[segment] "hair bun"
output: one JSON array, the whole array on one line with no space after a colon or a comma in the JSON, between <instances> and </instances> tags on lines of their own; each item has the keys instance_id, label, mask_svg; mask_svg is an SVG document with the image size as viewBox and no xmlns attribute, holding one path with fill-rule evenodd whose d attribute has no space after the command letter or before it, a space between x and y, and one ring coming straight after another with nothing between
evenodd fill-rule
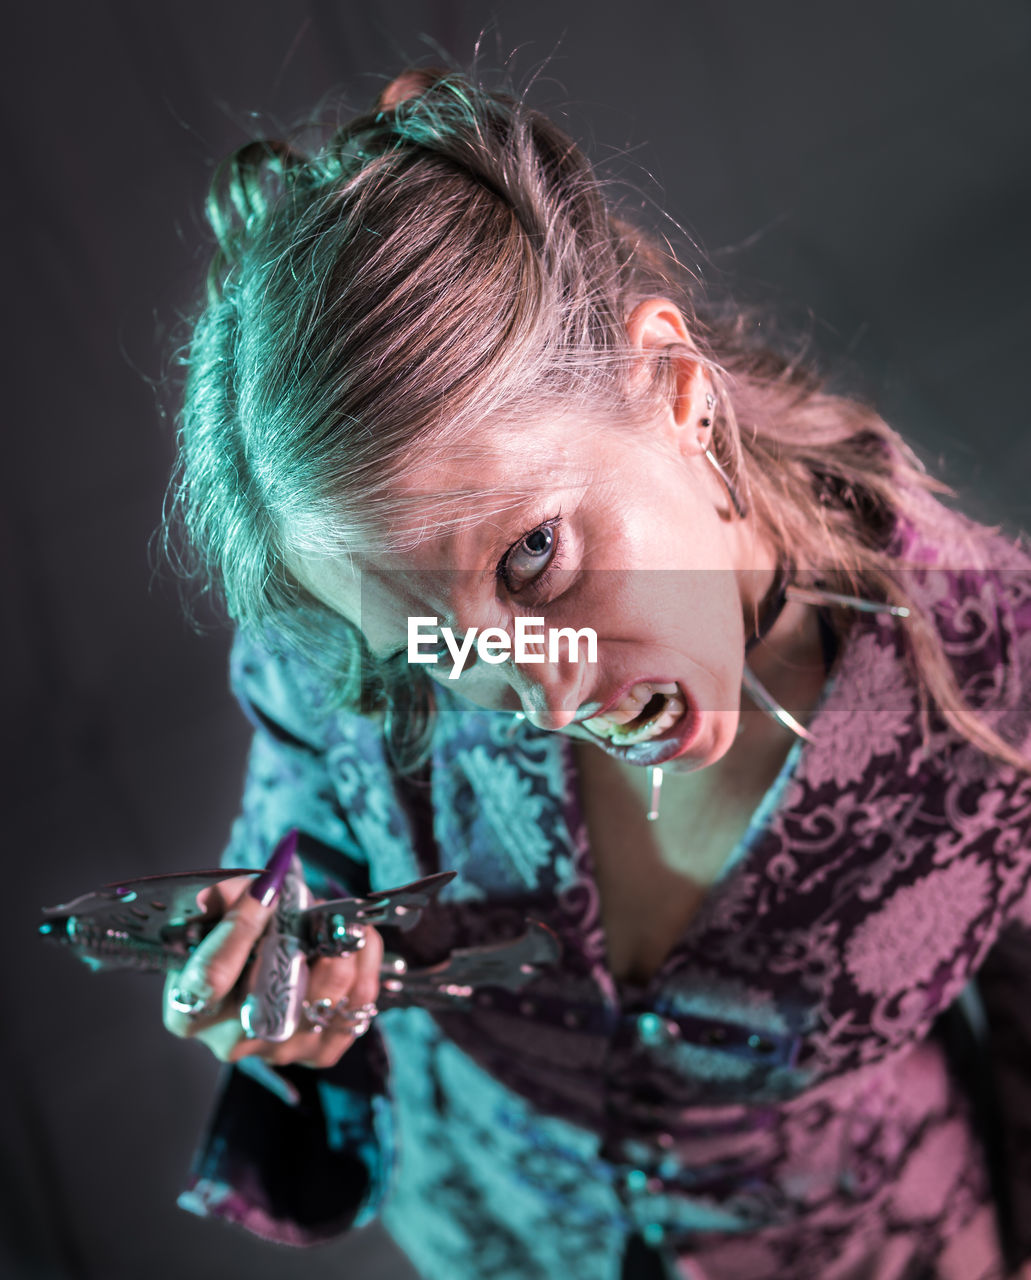
<instances>
[{"instance_id":1,"label":"hair bun","mask_svg":"<svg viewBox=\"0 0 1031 1280\"><path fill-rule=\"evenodd\" d=\"M394 110L404 102L420 96L432 88L449 73L439 68L417 69L413 68L403 71L383 89L377 100L376 105L379 110Z\"/></svg>"}]
</instances>

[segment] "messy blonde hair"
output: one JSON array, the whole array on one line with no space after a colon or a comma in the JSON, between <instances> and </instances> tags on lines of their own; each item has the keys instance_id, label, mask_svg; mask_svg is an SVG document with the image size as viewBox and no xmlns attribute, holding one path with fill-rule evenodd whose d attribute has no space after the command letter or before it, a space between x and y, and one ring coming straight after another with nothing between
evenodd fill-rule
<instances>
[{"instance_id":1,"label":"messy blonde hair","mask_svg":"<svg viewBox=\"0 0 1031 1280\"><path fill-rule=\"evenodd\" d=\"M675 360L685 355L705 365L716 396L712 447L761 532L785 566L807 571L827 589L909 606L908 649L922 695L960 735L1001 761L1027 768L1026 761L965 702L933 621L910 589L896 534L901 511L917 508L932 525L945 487L927 475L905 443L871 408L831 393L806 364L761 346L745 314L715 307L669 249L616 214L582 151L544 115L454 72L407 71L388 87L371 111L349 122L310 156L284 142L258 141L238 149L217 174L207 208L218 246L208 277L208 300L191 341L173 509L187 533L193 567L222 597L233 620L277 636L331 667L343 704L391 711L401 756L416 760L426 745L427 690L410 668L389 670L373 662L359 632L318 605L288 568L305 557L383 550L407 514L399 483L473 437L482 422L496 430L589 403L594 418L633 424L670 391ZM674 299L685 317L695 345L658 354L649 388L634 379L625 321L637 303L657 295Z\"/></svg>"}]
</instances>

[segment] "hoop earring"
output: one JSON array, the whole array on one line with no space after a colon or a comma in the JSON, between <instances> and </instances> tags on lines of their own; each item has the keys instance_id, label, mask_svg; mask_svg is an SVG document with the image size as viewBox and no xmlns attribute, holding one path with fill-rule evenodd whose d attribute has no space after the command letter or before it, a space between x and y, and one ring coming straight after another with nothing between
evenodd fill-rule
<instances>
[{"instance_id":1,"label":"hoop earring","mask_svg":"<svg viewBox=\"0 0 1031 1280\"><path fill-rule=\"evenodd\" d=\"M910 610L905 606L832 592L819 587L809 588L786 584L779 591L780 599L773 618L763 625L760 634L765 634L788 600L807 605L845 608L860 612L881 614L903 619L910 616ZM761 711L806 742L815 742L814 737L794 716L778 703L746 664L743 669L742 687Z\"/></svg>"},{"instance_id":2,"label":"hoop earring","mask_svg":"<svg viewBox=\"0 0 1031 1280\"><path fill-rule=\"evenodd\" d=\"M798 737L807 742L813 742L815 737L791 713L777 702L746 664L742 672L742 687L761 711Z\"/></svg>"},{"instance_id":3,"label":"hoop earring","mask_svg":"<svg viewBox=\"0 0 1031 1280\"><path fill-rule=\"evenodd\" d=\"M747 515L747 509L742 501L732 480L711 449L705 449L705 457L714 469L725 488L734 510L738 518L745 519ZM707 419L702 419L703 424L707 424Z\"/></svg>"}]
</instances>

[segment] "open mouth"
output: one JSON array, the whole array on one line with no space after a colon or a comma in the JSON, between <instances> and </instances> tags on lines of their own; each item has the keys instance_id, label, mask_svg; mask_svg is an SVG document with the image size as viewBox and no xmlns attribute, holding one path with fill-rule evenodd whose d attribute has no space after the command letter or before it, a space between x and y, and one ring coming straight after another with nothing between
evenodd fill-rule
<instances>
[{"instance_id":1,"label":"open mouth","mask_svg":"<svg viewBox=\"0 0 1031 1280\"><path fill-rule=\"evenodd\" d=\"M615 705L602 714L582 722L582 727L615 746L630 746L660 737L680 721L686 710L685 701L676 683L641 682L631 687Z\"/></svg>"}]
</instances>

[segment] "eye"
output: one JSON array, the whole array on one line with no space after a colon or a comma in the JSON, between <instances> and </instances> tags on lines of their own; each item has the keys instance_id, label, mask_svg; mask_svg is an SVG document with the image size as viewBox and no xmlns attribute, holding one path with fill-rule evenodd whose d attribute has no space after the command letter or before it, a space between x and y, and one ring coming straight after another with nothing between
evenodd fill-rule
<instances>
[{"instance_id":1,"label":"eye","mask_svg":"<svg viewBox=\"0 0 1031 1280\"><path fill-rule=\"evenodd\" d=\"M541 587L555 561L559 542L558 517L531 530L509 548L500 561L497 572L509 592L516 594L531 583Z\"/></svg>"}]
</instances>

